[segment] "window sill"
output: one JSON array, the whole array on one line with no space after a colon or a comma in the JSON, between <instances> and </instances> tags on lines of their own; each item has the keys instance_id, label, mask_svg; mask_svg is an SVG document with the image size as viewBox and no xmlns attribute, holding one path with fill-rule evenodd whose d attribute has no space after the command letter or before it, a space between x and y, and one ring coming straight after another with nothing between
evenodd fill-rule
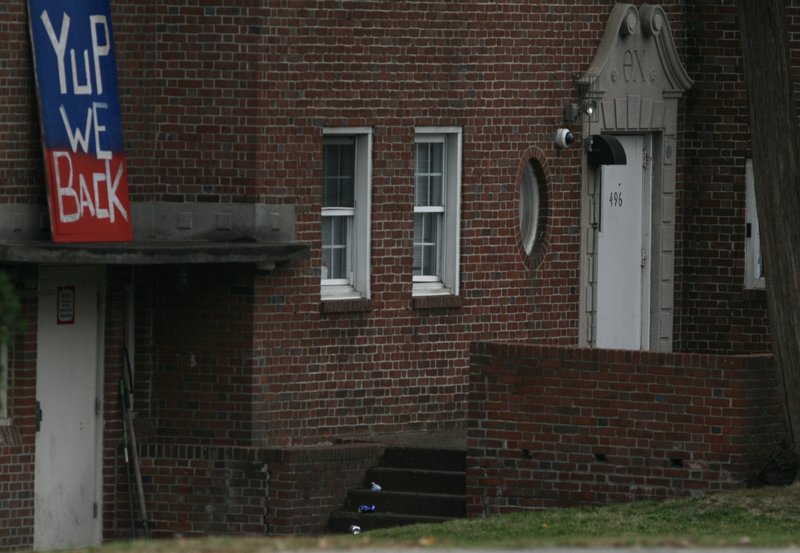
<instances>
[{"instance_id":1,"label":"window sill","mask_svg":"<svg viewBox=\"0 0 800 553\"><path fill-rule=\"evenodd\" d=\"M348 299L322 299L320 306L320 312L324 314L335 313L365 312L370 310L370 300L363 298L352 298Z\"/></svg>"},{"instance_id":2,"label":"window sill","mask_svg":"<svg viewBox=\"0 0 800 553\"><path fill-rule=\"evenodd\" d=\"M765 296L766 292L766 288L744 288L741 293L741 297L746 301L762 301Z\"/></svg>"},{"instance_id":3,"label":"window sill","mask_svg":"<svg viewBox=\"0 0 800 553\"><path fill-rule=\"evenodd\" d=\"M437 294L437 295L416 296L412 297L412 309L431 309L454 308L459 308L463 306L462 296Z\"/></svg>"},{"instance_id":4,"label":"window sill","mask_svg":"<svg viewBox=\"0 0 800 553\"><path fill-rule=\"evenodd\" d=\"M758 279L758 280L746 282L743 289L746 291L757 292L766 290L765 279Z\"/></svg>"}]
</instances>

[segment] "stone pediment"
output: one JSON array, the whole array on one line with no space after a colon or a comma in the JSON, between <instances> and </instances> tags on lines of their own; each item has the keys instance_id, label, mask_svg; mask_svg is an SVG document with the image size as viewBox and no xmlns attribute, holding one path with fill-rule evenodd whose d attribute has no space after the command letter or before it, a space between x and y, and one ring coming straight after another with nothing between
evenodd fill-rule
<instances>
[{"instance_id":1,"label":"stone pediment","mask_svg":"<svg viewBox=\"0 0 800 553\"><path fill-rule=\"evenodd\" d=\"M651 180L650 262L650 306L643 316L649 317L648 348L670 352L673 342L676 185L679 99L693 84L679 58L666 13L660 6L644 4L639 7L622 2L613 7L591 64L578 81L581 106L586 106L585 100L594 100L596 109L582 118L584 139L587 143L582 201L584 239L581 246L582 301L595 302L596 284L594 269L597 265L596 250L598 204L602 201L602 166L622 160L620 155L605 155L600 140L605 140L612 149L615 135L640 135L646 144L641 162ZM586 345L596 343L597 310L594 303L582 316L580 342ZM627 165L637 161L626 157Z\"/></svg>"},{"instance_id":2,"label":"stone pediment","mask_svg":"<svg viewBox=\"0 0 800 553\"><path fill-rule=\"evenodd\" d=\"M666 13L660 6L644 4L639 8L631 4L616 4L611 12L600 44L589 68L579 80L579 84L586 89L585 96L597 100L635 96L642 98L650 98L655 101L681 95L694 84L679 59Z\"/></svg>"}]
</instances>

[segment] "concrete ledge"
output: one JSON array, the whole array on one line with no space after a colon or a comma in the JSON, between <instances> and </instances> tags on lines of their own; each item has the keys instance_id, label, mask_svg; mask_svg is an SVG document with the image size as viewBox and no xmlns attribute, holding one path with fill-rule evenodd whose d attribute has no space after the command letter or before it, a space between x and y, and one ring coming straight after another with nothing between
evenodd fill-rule
<instances>
[{"instance_id":1,"label":"concrete ledge","mask_svg":"<svg viewBox=\"0 0 800 553\"><path fill-rule=\"evenodd\" d=\"M131 204L134 241L127 243L103 243L57 244L50 240L46 207L41 205L0 204L0 262L25 263L132 265L151 264L246 263L255 263L259 270L270 271L279 263L310 256L310 246L295 241L295 206L222 203L145 202Z\"/></svg>"},{"instance_id":2,"label":"concrete ledge","mask_svg":"<svg viewBox=\"0 0 800 553\"><path fill-rule=\"evenodd\" d=\"M124 243L59 244L42 241L38 242L29 241L14 243L0 243L0 262L28 263L67 264L146 265L165 264L238 263L255 263L269 271L279 262L308 257L310 249L308 245L296 242L288 243L186 241L136 241Z\"/></svg>"},{"instance_id":3,"label":"concrete ledge","mask_svg":"<svg viewBox=\"0 0 800 553\"><path fill-rule=\"evenodd\" d=\"M295 240L295 210L293 205L274 205L238 203L131 202L131 217L134 239L140 241L192 241L199 240L228 242L246 239L253 241L275 243L291 242ZM21 204L0 204L0 242L16 242L50 240L48 211L46 205Z\"/></svg>"}]
</instances>

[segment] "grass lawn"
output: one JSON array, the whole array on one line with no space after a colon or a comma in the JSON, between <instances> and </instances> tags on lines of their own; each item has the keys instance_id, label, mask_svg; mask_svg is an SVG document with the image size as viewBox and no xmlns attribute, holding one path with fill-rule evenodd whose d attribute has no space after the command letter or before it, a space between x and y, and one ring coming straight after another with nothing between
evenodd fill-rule
<instances>
[{"instance_id":1,"label":"grass lawn","mask_svg":"<svg viewBox=\"0 0 800 553\"><path fill-rule=\"evenodd\" d=\"M433 525L418 525L363 533L357 536L344 535L309 538L210 538L107 543L91 550L103 553L189 553L249 553L311 549L412 546L441 547L482 547L605 546L723 546L800 547L800 483L792 486L753 489L658 503L644 502L604 507L560 509L514 514L483 519L468 519Z\"/></svg>"}]
</instances>

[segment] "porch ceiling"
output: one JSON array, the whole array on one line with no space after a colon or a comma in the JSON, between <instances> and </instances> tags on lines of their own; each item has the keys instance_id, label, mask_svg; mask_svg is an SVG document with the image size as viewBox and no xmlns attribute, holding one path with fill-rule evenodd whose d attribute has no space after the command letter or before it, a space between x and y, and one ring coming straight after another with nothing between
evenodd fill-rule
<instances>
[{"instance_id":1,"label":"porch ceiling","mask_svg":"<svg viewBox=\"0 0 800 553\"><path fill-rule=\"evenodd\" d=\"M66 244L43 241L0 241L0 262L74 265L83 264L116 265L198 264L217 263L253 263L264 269L273 269L276 263L308 258L310 254L310 245L299 242L284 242L272 243L252 241L199 241L135 240L127 243L92 243Z\"/></svg>"}]
</instances>

